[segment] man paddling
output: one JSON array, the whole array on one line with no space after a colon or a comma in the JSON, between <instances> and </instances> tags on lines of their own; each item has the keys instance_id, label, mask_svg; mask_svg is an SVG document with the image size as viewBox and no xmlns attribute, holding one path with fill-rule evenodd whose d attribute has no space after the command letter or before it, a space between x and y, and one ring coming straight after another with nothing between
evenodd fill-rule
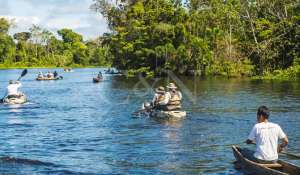
<instances>
[{"instance_id":1,"label":"man paddling","mask_svg":"<svg viewBox=\"0 0 300 175\"><path fill-rule=\"evenodd\" d=\"M282 151L284 147L286 147L288 143L288 139L286 135L278 124L272 123L268 121L270 113L268 108L265 106L261 106L258 108L257 115L257 124L255 124L249 135L247 140L246 141L247 144L256 144L256 150L253 156L254 156L255 161L259 162L260 163L274 163L277 161L278 157L278 152ZM281 138L282 142L278 147L278 140Z\"/></svg>"},{"instance_id":2,"label":"man paddling","mask_svg":"<svg viewBox=\"0 0 300 175\"><path fill-rule=\"evenodd\" d=\"M10 79L9 84L7 87L7 98L15 97L19 97L21 94L18 89L23 85L18 81L15 82L11 80Z\"/></svg>"}]
</instances>

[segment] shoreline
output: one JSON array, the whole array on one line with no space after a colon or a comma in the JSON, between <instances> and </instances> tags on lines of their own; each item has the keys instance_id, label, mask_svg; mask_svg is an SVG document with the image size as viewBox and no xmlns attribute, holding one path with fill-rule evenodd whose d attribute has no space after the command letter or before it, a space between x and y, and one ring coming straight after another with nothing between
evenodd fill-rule
<instances>
[{"instance_id":1,"label":"shoreline","mask_svg":"<svg viewBox=\"0 0 300 175\"><path fill-rule=\"evenodd\" d=\"M210 75L206 76L201 78L217 78L238 79L248 79L260 81L297 81L300 79L289 77L283 77L285 78L280 77L280 78L275 75L271 76L270 75L262 76L254 75L256 76L236 76L218 75ZM113 68L110 66L85 66L73 65L64 67L50 66L4 66L0 64L0 70L4 70L23 69L61 69L68 68L75 69L96 68ZM180 75L178 76L194 77L194 75ZM136 76L129 76L126 78L134 77ZM202 77L201 76L196 76L196 77L200 78Z\"/></svg>"}]
</instances>

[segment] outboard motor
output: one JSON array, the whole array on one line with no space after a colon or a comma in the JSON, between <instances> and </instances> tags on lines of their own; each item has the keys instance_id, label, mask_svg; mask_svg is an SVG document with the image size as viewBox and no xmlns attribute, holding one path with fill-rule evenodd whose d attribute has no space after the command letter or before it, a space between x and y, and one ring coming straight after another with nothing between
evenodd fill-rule
<instances>
[{"instance_id":1,"label":"outboard motor","mask_svg":"<svg viewBox=\"0 0 300 175\"><path fill-rule=\"evenodd\" d=\"M143 106L143 110L144 109L148 111L152 109L152 105L148 102L145 102Z\"/></svg>"}]
</instances>

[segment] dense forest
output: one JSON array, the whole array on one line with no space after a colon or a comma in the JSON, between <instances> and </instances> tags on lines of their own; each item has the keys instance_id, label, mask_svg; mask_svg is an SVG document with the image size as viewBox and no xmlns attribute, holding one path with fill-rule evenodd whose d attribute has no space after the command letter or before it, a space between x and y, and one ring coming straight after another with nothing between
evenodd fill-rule
<instances>
[{"instance_id":1,"label":"dense forest","mask_svg":"<svg viewBox=\"0 0 300 175\"><path fill-rule=\"evenodd\" d=\"M267 78L294 79L300 76L300 0L164 0L95 0L90 9L102 14L106 18L110 31L93 40L84 41L82 36L69 29L61 29L55 34L34 25L26 32L17 33L10 37L8 33L11 24L4 18L0 18L0 67L41 66L104 66L110 65L122 70L127 70L131 74L142 72L150 75L160 75L168 70L185 75L218 76L238 77L243 76L259 76Z\"/></svg>"},{"instance_id":2,"label":"dense forest","mask_svg":"<svg viewBox=\"0 0 300 175\"><path fill-rule=\"evenodd\" d=\"M83 36L69 29L62 29L58 31L56 35L47 30L35 25L30 28L28 32L15 33L12 37L8 33L12 24L5 18L0 18L0 68L19 67L59 67L70 66L74 67L79 66L109 66L112 59L108 46L102 45L102 41L101 37L93 40L83 41Z\"/></svg>"},{"instance_id":3,"label":"dense forest","mask_svg":"<svg viewBox=\"0 0 300 175\"><path fill-rule=\"evenodd\" d=\"M195 75L214 75L237 76L262 76L272 78L286 78L290 79L300 77L300 7L299 0L189 0L185 1L179 0L123 0L119 1L103 0L95 0L91 8L100 13L107 19L111 32L103 35L103 41L108 45L113 57L113 65L122 70L130 70L131 73L146 72L150 75L159 73L169 70L182 74Z\"/></svg>"}]
</instances>

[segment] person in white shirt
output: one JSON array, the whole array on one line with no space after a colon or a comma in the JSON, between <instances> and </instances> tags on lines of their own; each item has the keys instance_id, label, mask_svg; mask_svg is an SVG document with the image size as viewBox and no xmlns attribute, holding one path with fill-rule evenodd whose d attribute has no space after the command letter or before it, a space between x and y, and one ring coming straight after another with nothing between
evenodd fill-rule
<instances>
[{"instance_id":1,"label":"person in white shirt","mask_svg":"<svg viewBox=\"0 0 300 175\"><path fill-rule=\"evenodd\" d=\"M11 80L10 79L9 84L7 87L7 94L8 98L10 96L18 96L22 94L17 90L23 85L18 81L14 82Z\"/></svg>"},{"instance_id":2,"label":"person in white shirt","mask_svg":"<svg viewBox=\"0 0 300 175\"><path fill-rule=\"evenodd\" d=\"M255 124L250 133L247 140L246 141L247 144L256 144L256 150L253 156L254 156L255 160L256 161L260 163L274 163L277 161L278 157L278 152L281 152L285 146L287 146L288 142L288 138L279 125L268 121L270 113L268 108L266 106L262 106L258 108L257 115L257 124ZM282 142L279 146L278 144L278 140L281 138Z\"/></svg>"}]
</instances>

